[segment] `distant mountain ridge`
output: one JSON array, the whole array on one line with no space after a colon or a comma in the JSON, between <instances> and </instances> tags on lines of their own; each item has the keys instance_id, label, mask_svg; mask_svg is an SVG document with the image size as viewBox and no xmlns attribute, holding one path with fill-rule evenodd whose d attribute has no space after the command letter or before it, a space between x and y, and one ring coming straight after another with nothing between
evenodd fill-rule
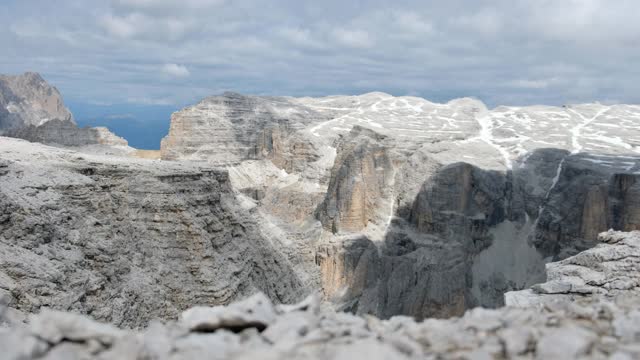
<instances>
[{"instance_id":1,"label":"distant mountain ridge","mask_svg":"<svg viewBox=\"0 0 640 360\"><path fill-rule=\"evenodd\" d=\"M104 127L92 128L79 128L76 123L72 114L64 104L61 94L56 88L48 84L38 73L27 72L20 75L0 75L0 135L20 138L31 141L54 145L75 147L82 146L103 145L124 148L128 147L127 141L117 136Z\"/></svg>"},{"instance_id":2,"label":"distant mountain ridge","mask_svg":"<svg viewBox=\"0 0 640 360\"><path fill-rule=\"evenodd\" d=\"M0 75L0 131L26 127L30 125L39 126L50 120L58 120L75 124L72 114L64 105L60 92L54 87L49 85L38 73L27 72L21 75L14 76L8 75Z\"/></svg>"}]
</instances>

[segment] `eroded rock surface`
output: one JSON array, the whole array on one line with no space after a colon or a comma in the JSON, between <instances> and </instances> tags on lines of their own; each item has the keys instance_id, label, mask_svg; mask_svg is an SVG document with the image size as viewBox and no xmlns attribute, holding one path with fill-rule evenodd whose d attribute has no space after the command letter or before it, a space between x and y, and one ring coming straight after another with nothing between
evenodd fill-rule
<instances>
[{"instance_id":1,"label":"eroded rock surface","mask_svg":"<svg viewBox=\"0 0 640 360\"><path fill-rule=\"evenodd\" d=\"M279 245L308 281L323 288L325 299L331 299L338 308L385 317L401 314L419 317L460 315L466 309L479 305L493 307L502 306L504 292L521 289L545 279L544 263L562 259L594 246L599 231L639 229L638 194L640 128L635 121L640 115L639 106L590 104L559 107L501 107L489 110L480 101L466 98L439 105L416 97L394 97L383 93L319 98L257 97L229 93L214 97L174 114L171 132L163 143L164 159L209 161L227 166L233 187L245 196L246 203Z\"/></svg>"},{"instance_id":2,"label":"eroded rock surface","mask_svg":"<svg viewBox=\"0 0 640 360\"><path fill-rule=\"evenodd\" d=\"M546 264L547 281L543 283L534 285L531 289L506 293L505 298L507 306L532 307L557 303L570 303L591 304L606 300L634 306L640 298L640 231L628 233L610 231L599 235L600 244L576 255L557 262Z\"/></svg>"},{"instance_id":3,"label":"eroded rock surface","mask_svg":"<svg viewBox=\"0 0 640 360\"><path fill-rule=\"evenodd\" d=\"M65 106L60 92L54 87L48 84L39 74L30 72L15 76L0 75L0 136L7 136L21 138L29 141L61 146L83 147L88 145L114 147L116 151L125 152L129 151L128 144L126 140L117 136L104 127L92 128L78 128L71 113ZM107 150L102 148L102 152Z\"/></svg>"},{"instance_id":4,"label":"eroded rock surface","mask_svg":"<svg viewBox=\"0 0 640 360\"><path fill-rule=\"evenodd\" d=\"M4 130L22 128L30 125L37 126L41 125L51 120L58 120L64 122L68 122L75 124L73 117L62 101L62 96L56 88L49 85L39 74L29 72L22 75L14 76L0 75L0 130Z\"/></svg>"},{"instance_id":5,"label":"eroded rock surface","mask_svg":"<svg viewBox=\"0 0 640 360\"><path fill-rule=\"evenodd\" d=\"M632 359L640 356L638 344L640 337L639 313L637 307L605 301L585 306L573 303L559 303L545 307L519 308L510 307L494 310L478 308L468 311L460 318L427 320L422 322L406 317L394 317L388 320L338 313L319 307L318 300L311 297L299 304L290 306L275 306L262 293L225 307L190 309L183 313L180 322L156 323L143 331L120 330L110 325L100 324L75 314L48 311L32 316L28 325L19 324L9 328L0 328L0 341L5 359L58 358L110 359L164 358L173 359L250 359L258 357L269 359L457 359L477 358L490 359Z\"/></svg>"},{"instance_id":6,"label":"eroded rock surface","mask_svg":"<svg viewBox=\"0 0 640 360\"><path fill-rule=\"evenodd\" d=\"M279 303L300 299L309 291L288 260L272 242L264 237L256 222L241 205L233 191L226 171L198 165L87 155L0 136L0 297L4 297L11 309L30 314L46 307L89 314L92 318L127 327L141 327L156 319L172 319L189 306L224 304L260 291Z\"/></svg>"},{"instance_id":7,"label":"eroded rock surface","mask_svg":"<svg viewBox=\"0 0 640 360\"><path fill-rule=\"evenodd\" d=\"M229 92L222 95L206 98L197 104L173 114L169 134L163 139L161 147L162 158L168 160L185 159L204 160L221 164L234 164L243 160L267 158L283 169L290 170L299 166L303 163L317 160L313 144L303 138L294 138L296 132L320 116L315 111L291 102L288 98L248 96Z\"/></svg>"},{"instance_id":8,"label":"eroded rock surface","mask_svg":"<svg viewBox=\"0 0 640 360\"><path fill-rule=\"evenodd\" d=\"M393 162L395 157L389 145L385 145L385 137L365 128L356 127L344 138L338 140L337 155L332 169L326 197L318 209L318 217L326 229L334 233L345 232L360 232L371 222L381 221L380 210L384 203L392 202L389 191L392 187L395 171Z\"/></svg>"}]
</instances>

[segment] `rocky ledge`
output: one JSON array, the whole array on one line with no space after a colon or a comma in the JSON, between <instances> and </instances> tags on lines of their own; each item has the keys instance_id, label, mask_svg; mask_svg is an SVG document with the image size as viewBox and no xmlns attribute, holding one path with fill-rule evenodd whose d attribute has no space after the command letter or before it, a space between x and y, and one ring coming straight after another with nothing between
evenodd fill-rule
<instances>
[{"instance_id":1,"label":"rocky ledge","mask_svg":"<svg viewBox=\"0 0 640 360\"><path fill-rule=\"evenodd\" d=\"M508 306L527 307L540 307L551 304L560 303L578 303L587 305L604 299L618 303L632 303L640 298L640 232L636 231L628 233L610 231L599 235L600 244L595 247L563 260L546 265L547 282L535 285L529 289L505 293L505 302Z\"/></svg>"},{"instance_id":2,"label":"rocky ledge","mask_svg":"<svg viewBox=\"0 0 640 360\"><path fill-rule=\"evenodd\" d=\"M197 307L183 312L178 320L162 324L153 322L145 331L124 330L90 320L80 315L46 310L32 316L28 324L16 323L0 330L0 344L6 359L40 358L45 359L178 359L207 358L212 359L247 358L346 359L503 359L507 358L544 359L594 358L631 359L640 357L640 312L634 304L638 304L638 293L640 232L625 233L611 232L600 235L605 243L571 258L548 265L549 282L535 286L533 291L507 294L507 305L526 294L528 302L493 310L478 308L468 311L461 318L441 319L428 319L422 322L401 316L382 321L372 316L360 317L323 308L315 295L295 305L275 305L262 293L227 306ZM546 301L549 294L567 301ZM4 323L11 322L4 314Z\"/></svg>"}]
</instances>

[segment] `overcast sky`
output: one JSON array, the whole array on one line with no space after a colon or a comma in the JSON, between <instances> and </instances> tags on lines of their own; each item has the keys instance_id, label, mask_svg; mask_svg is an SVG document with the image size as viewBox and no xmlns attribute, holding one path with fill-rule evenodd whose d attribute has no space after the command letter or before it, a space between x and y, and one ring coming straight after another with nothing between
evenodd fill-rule
<instances>
[{"instance_id":1,"label":"overcast sky","mask_svg":"<svg viewBox=\"0 0 640 360\"><path fill-rule=\"evenodd\" d=\"M301 95L356 94L377 90L397 95L418 95L434 101L445 101L455 97L474 96L493 106L500 104L516 105L538 103L556 104L594 101L640 103L640 3L636 0L449 0L445 1L283 0L0 0L0 73L39 72L60 89L66 98L91 104L127 103L180 105L193 102L202 97L228 90L254 94Z\"/></svg>"}]
</instances>

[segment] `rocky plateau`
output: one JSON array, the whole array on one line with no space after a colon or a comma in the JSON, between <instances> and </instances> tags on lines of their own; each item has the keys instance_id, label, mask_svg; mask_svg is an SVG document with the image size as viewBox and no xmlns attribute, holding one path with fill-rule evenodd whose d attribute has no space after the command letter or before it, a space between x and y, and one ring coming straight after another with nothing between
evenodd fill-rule
<instances>
[{"instance_id":1,"label":"rocky plateau","mask_svg":"<svg viewBox=\"0 0 640 360\"><path fill-rule=\"evenodd\" d=\"M638 318L640 199L640 106L595 104L488 108L481 102L467 97L439 105L417 97L395 97L384 93L316 98L266 97L230 93L209 97L172 115L170 129L158 153L139 153L105 129L78 129L59 93L36 74L0 77L0 175L0 342L10 358L246 358L258 356L270 358L606 358L631 359L640 356Z\"/></svg>"}]
</instances>

